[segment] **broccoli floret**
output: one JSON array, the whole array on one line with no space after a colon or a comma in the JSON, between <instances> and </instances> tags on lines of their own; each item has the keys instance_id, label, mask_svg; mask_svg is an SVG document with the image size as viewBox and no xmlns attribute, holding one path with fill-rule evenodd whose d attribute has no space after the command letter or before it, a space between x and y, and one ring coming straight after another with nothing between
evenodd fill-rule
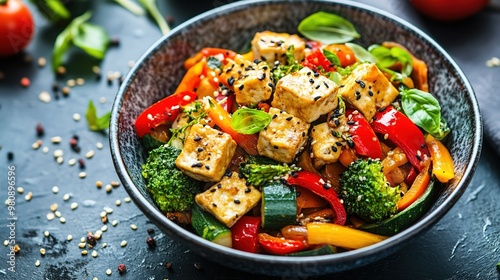
<instances>
[{"instance_id":1,"label":"broccoli floret","mask_svg":"<svg viewBox=\"0 0 500 280\"><path fill-rule=\"evenodd\" d=\"M199 190L199 182L188 176L176 167L175 161L181 150L172 146L163 145L150 151L145 164L142 165L142 175L146 182L147 188L160 210L164 212L182 212L190 209L194 202L194 196Z\"/></svg>"},{"instance_id":2,"label":"broccoli floret","mask_svg":"<svg viewBox=\"0 0 500 280\"><path fill-rule=\"evenodd\" d=\"M257 187L261 186L270 181L278 180L291 173L300 170L300 168L295 166L290 166L286 164L281 164L272 160L266 158L260 157L250 157L247 162L240 164L240 172L246 179L248 184Z\"/></svg>"},{"instance_id":3,"label":"broccoli floret","mask_svg":"<svg viewBox=\"0 0 500 280\"><path fill-rule=\"evenodd\" d=\"M359 216L369 223L381 221L389 217L393 214L397 213L397 204L400 199L399 187L391 187L382 171L381 161L372 159L358 159L350 164L345 172L343 172L340 178L341 189L340 196L343 200L347 213Z\"/></svg>"}]
</instances>

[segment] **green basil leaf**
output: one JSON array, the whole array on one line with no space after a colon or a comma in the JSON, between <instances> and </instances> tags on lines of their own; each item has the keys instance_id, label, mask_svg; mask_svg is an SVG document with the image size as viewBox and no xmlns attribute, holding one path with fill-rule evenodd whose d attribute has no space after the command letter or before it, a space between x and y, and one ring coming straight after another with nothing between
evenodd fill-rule
<instances>
[{"instance_id":1,"label":"green basil leaf","mask_svg":"<svg viewBox=\"0 0 500 280\"><path fill-rule=\"evenodd\" d=\"M340 59L339 59L337 55L332 52L325 49L323 49L323 53L326 58L333 64L340 67L341 65Z\"/></svg>"},{"instance_id":2,"label":"green basil leaf","mask_svg":"<svg viewBox=\"0 0 500 280\"><path fill-rule=\"evenodd\" d=\"M298 30L303 36L311 40L319 41L324 44L344 43L360 37L360 35L356 30L352 23L340 16L325 12L320 11L305 18L299 23Z\"/></svg>"},{"instance_id":3,"label":"green basil leaf","mask_svg":"<svg viewBox=\"0 0 500 280\"><path fill-rule=\"evenodd\" d=\"M441 108L436 98L429 93L416 89L409 89L401 92L401 104L404 112L415 124L423 129L428 133L437 138L442 139L450 131L441 115Z\"/></svg>"},{"instance_id":4,"label":"green basil leaf","mask_svg":"<svg viewBox=\"0 0 500 280\"><path fill-rule=\"evenodd\" d=\"M402 49L397 47L394 47L390 49L391 53L391 55L397 59L402 65L403 66L402 73L402 74L406 76L410 76L412 72L413 68L413 59L411 55L406 51Z\"/></svg>"},{"instance_id":5,"label":"green basil leaf","mask_svg":"<svg viewBox=\"0 0 500 280\"><path fill-rule=\"evenodd\" d=\"M354 53L357 59L361 62L367 62L376 63L376 58L367 50L361 46L353 43L348 43L350 42L344 44L349 47Z\"/></svg>"},{"instance_id":6,"label":"green basil leaf","mask_svg":"<svg viewBox=\"0 0 500 280\"><path fill-rule=\"evenodd\" d=\"M376 63L379 68L389 68L398 62L402 64L402 70L401 74L407 77L410 76L413 69L413 58L408 52L403 49L396 47L389 48L375 44L369 47L369 51L376 59Z\"/></svg>"},{"instance_id":7,"label":"green basil leaf","mask_svg":"<svg viewBox=\"0 0 500 280\"><path fill-rule=\"evenodd\" d=\"M271 120L271 116L264 111L256 109L244 108L240 108L233 113L231 121L231 125L234 130L240 133L245 134L253 134L258 132L262 130L270 124Z\"/></svg>"},{"instance_id":8,"label":"green basil leaf","mask_svg":"<svg viewBox=\"0 0 500 280\"><path fill-rule=\"evenodd\" d=\"M73 37L73 41L74 45L85 51L88 54L98 59L103 59L109 45L110 39L105 30L101 27L93 24L87 23L82 23L82 24L71 29Z\"/></svg>"},{"instance_id":9,"label":"green basil leaf","mask_svg":"<svg viewBox=\"0 0 500 280\"><path fill-rule=\"evenodd\" d=\"M99 117L97 115L97 111L95 106L93 102L89 100L88 107L86 113L86 118L88 125L89 129L93 131L101 131L107 129L109 126L110 116L111 118L111 112L106 112L103 116Z\"/></svg>"},{"instance_id":10,"label":"green basil leaf","mask_svg":"<svg viewBox=\"0 0 500 280\"><path fill-rule=\"evenodd\" d=\"M155 20L161 31L163 35L167 34L170 30L170 28L168 24L156 5L156 0L138 0L139 3L147 10L151 17Z\"/></svg>"}]
</instances>

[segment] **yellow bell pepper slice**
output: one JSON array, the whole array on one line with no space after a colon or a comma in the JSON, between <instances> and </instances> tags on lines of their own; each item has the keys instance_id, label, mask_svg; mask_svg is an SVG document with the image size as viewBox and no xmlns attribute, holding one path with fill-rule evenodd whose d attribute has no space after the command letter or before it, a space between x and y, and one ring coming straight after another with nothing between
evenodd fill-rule
<instances>
[{"instance_id":1,"label":"yellow bell pepper slice","mask_svg":"<svg viewBox=\"0 0 500 280\"><path fill-rule=\"evenodd\" d=\"M425 140L431 156L433 165L432 170L433 175L437 178L440 182L445 183L454 178L454 165L453 160L450 153L443 143L432 136L428 134Z\"/></svg>"},{"instance_id":2,"label":"yellow bell pepper slice","mask_svg":"<svg viewBox=\"0 0 500 280\"><path fill-rule=\"evenodd\" d=\"M388 238L388 237L375 234L352 228L331 223L307 223L307 240L309 245L318 244L329 244L348 249L359 249L382 241Z\"/></svg>"}]
</instances>

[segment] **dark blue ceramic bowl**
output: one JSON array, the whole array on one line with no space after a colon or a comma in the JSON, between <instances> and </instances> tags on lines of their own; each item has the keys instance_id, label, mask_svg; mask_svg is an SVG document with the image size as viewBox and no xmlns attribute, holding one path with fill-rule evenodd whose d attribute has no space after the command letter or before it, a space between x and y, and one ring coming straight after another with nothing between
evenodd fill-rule
<instances>
[{"instance_id":1,"label":"dark blue ceramic bowl","mask_svg":"<svg viewBox=\"0 0 500 280\"><path fill-rule=\"evenodd\" d=\"M477 101L472 88L463 73L446 52L425 34L410 24L388 13L355 2L316 0L290 1L278 0L274 1L242 1L209 11L179 26L157 42L140 58L123 83L114 103L110 131L110 138L112 155L117 172L123 184L134 201L150 220L171 237L190 247L192 251L226 266L250 272L271 275L303 277L331 273L355 268L378 260L391 254L435 224L453 205L461 196L471 179L477 164L482 142L482 125ZM455 162L456 178L444 187L426 215L410 228L384 241L362 249L332 255L308 257L292 257L251 254L224 247L205 240L171 222L157 208L148 194L141 173L141 165L144 161L143 151L134 130L134 120L145 108L174 90L184 73L183 61L204 47L210 46L239 50L245 49L255 32L265 30L296 33L299 21L316 11L328 11L344 17L353 23L362 36L357 43L366 46L384 41L394 41L402 44L418 57L424 60L429 66L430 88L442 106L442 113L453 131L446 142Z\"/></svg>"}]
</instances>

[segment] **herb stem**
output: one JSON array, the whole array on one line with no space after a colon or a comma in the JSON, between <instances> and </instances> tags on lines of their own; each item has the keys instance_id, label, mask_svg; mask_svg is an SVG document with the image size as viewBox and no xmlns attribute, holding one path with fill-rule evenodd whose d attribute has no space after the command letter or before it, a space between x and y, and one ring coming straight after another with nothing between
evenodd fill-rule
<instances>
[{"instance_id":1,"label":"herb stem","mask_svg":"<svg viewBox=\"0 0 500 280\"><path fill-rule=\"evenodd\" d=\"M142 16L144 13L144 9L143 9L139 6L130 0L113 0L129 11L137 16Z\"/></svg>"},{"instance_id":2,"label":"herb stem","mask_svg":"<svg viewBox=\"0 0 500 280\"><path fill-rule=\"evenodd\" d=\"M170 28L168 24L156 5L156 0L138 0L141 5L144 6L149 13L151 17L155 20L161 31L163 35L168 34L166 33L170 32Z\"/></svg>"},{"instance_id":3,"label":"herb stem","mask_svg":"<svg viewBox=\"0 0 500 280\"><path fill-rule=\"evenodd\" d=\"M9 0L0 0L0 5L4 5L8 3L6 2Z\"/></svg>"}]
</instances>

